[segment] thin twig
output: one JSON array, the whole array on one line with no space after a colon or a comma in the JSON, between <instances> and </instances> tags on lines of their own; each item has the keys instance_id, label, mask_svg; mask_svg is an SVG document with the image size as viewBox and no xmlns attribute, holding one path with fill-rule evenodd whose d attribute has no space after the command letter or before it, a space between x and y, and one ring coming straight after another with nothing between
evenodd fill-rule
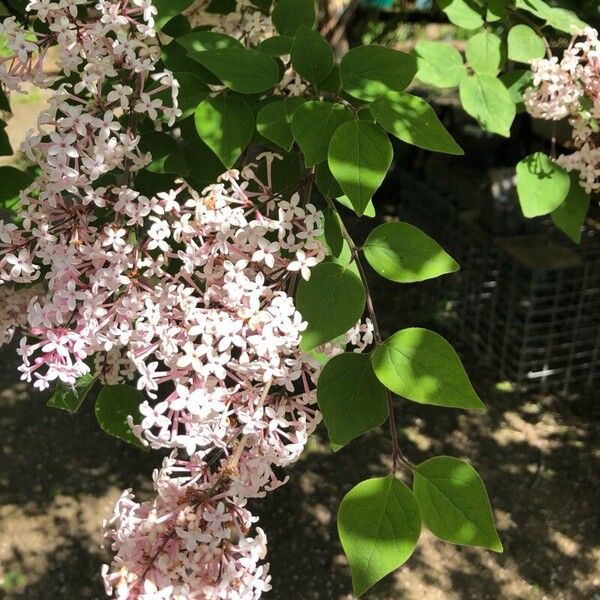
<instances>
[{"instance_id":1,"label":"thin twig","mask_svg":"<svg viewBox=\"0 0 600 600\"><path fill-rule=\"evenodd\" d=\"M369 317L373 325L374 340L377 346L381 346L383 341L374 304L373 297L365 270L360 255L360 249L356 246L331 198L326 197L327 205L338 215L341 225L342 233L350 248L352 257L357 266L366 294L366 304ZM412 470L413 465L410 461L403 453L399 445L398 438L398 432L395 417L393 395L391 391L386 388L386 396L389 413L389 425L392 444L392 473L395 474L398 466L398 462Z\"/></svg>"}]
</instances>

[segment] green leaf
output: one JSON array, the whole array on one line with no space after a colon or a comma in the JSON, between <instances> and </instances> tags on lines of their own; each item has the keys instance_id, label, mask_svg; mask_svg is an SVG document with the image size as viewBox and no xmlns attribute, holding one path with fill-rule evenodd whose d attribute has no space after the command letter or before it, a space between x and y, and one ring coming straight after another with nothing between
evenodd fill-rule
<instances>
[{"instance_id":1,"label":"green leaf","mask_svg":"<svg viewBox=\"0 0 600 600\"><path fill-rule=\"evenodd\" d=\"M12 156L13 152L8 135L5 129L6 125L7 124L0 120L0 156Z\"/></svg>"},{"instance_id":2,"label":"green leaf","mask_svg":"<svg viewBox=\"0 0 600 600\"><path fill-rule=\"evenodd\" d=\"M334 62L334 56L333 51L327 41L317 32L305 26L301 26L297 32L291 50L291 57L292 65L299 75L311 83L318 84L326 78L332 70Z\"/></svg>"},{"instance_id":3,"label":"green leaf","mask_svg":"<svg viewBox=\"0 0 600 600\"><path fill-rule=\"evenodd\" d=\"M444 338L429 330L418 328L412 328L397 332L372 353L372 359L376 375L384 385L397 394L415 402L446 407L468 409L482 409L483 405L471 384L457 353Z\"/></svg>"},{"instance_id":4,"label":"green leaf","mask_svg":"<svg viewBox=\"0 0 600 600\"><path fill-rule=\"evenodd\" d=\"M174 76L178 82L180 87L178 97L179 107L183 114L177 120L184 119L191 115L202 101L208 97L210 89L202 79L193 73L185 72L175 72Z\"/></svg>"},{"instance_id":5,"label":"green leaf","mask_svg":"<svg viewBox=\"0 0 600 600\"><path fill-rule=\"evenodd\" d=\"M252 139L255 128L255 117L250 107L242 98L234 96L220 96L204 100L196 109L195 118L196 129L200 137L215 153L227 168L232 168Z\"/></svg>"},{"instance_id":6,"label":"green leaf","mask_svg":"<svg viewBox=\"0 0 600 600\"><path fill-rule=\"evenodd\" d=\"M185 177L188 173L184 152L182 145L171 136L163 132L152 131L141 136L140 143L140 150L145 153L149 152L152 156L152 161L146 168L149 172L161 174L168 173L179 175Z\"/></svg>"},{"instance_id":7,"label":"green leaf","mask_svg":"<svg viewBox=\"0 0 600 600\"><path fill-rule=\"evenodd\" d=\"M285 56L290 54L294 38L290 36L273 36L275 37L268 38L262 41L259 45L257 49L270 56L277 57Z\"/></svg>"},{"instance_id":8,"label":"green leaf","mask_svg":"<svg viewBox=\"0 0 600 600\"><path fill-rule=\"evenodd\" d=\"M430 85L440 88L446 88L458 86L467 73L462 57L459 51L448 43L431 41L420 41L415 48L415 52L417 59L417 68L418 66L417 78L424 83Z\"/></svg>"},{"instance_id":9,"label":"green leaf","mask_svg":"<svg viewBox=\"0 0 600 600\"><path fill-rule=\"evenodd\" d=\"M424 99L405 93L390 93L386 96L381 97L373 102L370 107L371 112L378 124L400 140L424 149L456 155L464 155L463 151L440 121L432 107Z\"/></svg>"},{"instance_id":10,"label":"green leaf","mask_svg":"<svg viewBox=\"0 0 600 600\"><path fill-rule=\"evenodd\" d=\"M155 24L154 29L159 32L170 20L180 14L192 5L195 0L153 0L152 4L156 7L157 13L155 16Z\"/></svg>"},{"instance_id":11,"label":"green leaf","mask_svg":"<svg viewBox=\"0 0 600 600\"><path fill-rule=\"evenodd\" d=\"M85 399L92 388L96 380L94 376L90 374L86 374L77 380L74 387L68 386L59 381L56 386L53 394L47 403L47 406L66 411L74 415L80 408Z\"/></svg>"},{"instance_id":12,"label":"green leaf","mask_svg":"<svg viewBox=\"0 0 600 600\"><path fill-rule=\"evenodd\" d=\"M245 49L227 48L219 50L209 50L202 52L197 52L190 54L193 58L221 80L224 85L237 92L244 94L252 94L265 92L275 87L281 78L278 64L275 59L257 50Z\"/></svg>"},{"instance_id":13,"label":"green leaf","mask_svg":"<svg viewBox=\"0 0 600 600\"><path fill-rule=\"evenodd\" d=\"M527 218L533 218L549 214L561 205L567 197L571 184L569 174L544 153L538 152L521 161L517 166L517 188L520 202L523 213Z\"/></svg>"},{"instance_id":14,"label":"green leaf","mask_svg":"<svg viewBox=\"0 0 600 600\"><path fill-rule=\"evenodd\" d=\"M506 18L507 16L507 4L508 0L487 0L487 5L486 22L491 23L496 22Z\"/></svg>"},{"instance_id":15,"label":"green leaf","mask_svg":"<svg viewBox=\"0 0 600 600\"><path fill-rule=\"evenodd\" d=\"M410 84L417 72L417 62L415 56L381 46L363 46L352 49L343 56L340 65L340 72L343 90L358 99L369 102L391 91L402 91Z\"/></svg>"},{"instance_id":16,"label":"green leaf","mask_svg":"<svg viewBox=\"0 0 600 600\"><path fill-rule=\"evenodd\" d=\"M328 162L332 173L349 199L356 213L362 216L375 192L383 181L393 159L393 152L391 144L387 136L380 127L367 121L351 121L341 125L332 137L328 154Z\"/></svg>"},{"instance_id":17,"label":"green leaf","mask_svg":"<svg viewBox=\"0 0 600 600\"><path fill-rule=\"evenodd\" d=\"M172 18L165 26L161 32L172 38L177 38L187 34L191 32L192 28L189 20L183 14L179 14Z\"/></svg>"},{"instance_id":18,"label":"green leaf","mask_svg":"<svg viewBox=\"0 0 600 600\"><path fill-rule=\"evenodd\" d=\"M413 553L421 533L422 519L418 503L408 486L391 476L367 480L354 487L343 499L339 509L337 521L339 535L351 568L355 596L360 596L374 584L406 562Z\"/></svg>"},{"instance_id":19,"label":"green leaf","mask_svg":"<svg viewBox=\"0 0 600 600\"><path fill-rule=\"evenodd\" d=\"M578 174L574 172L570 174L571 183L569 192L564 202L550 214L555 225L565 233L575 244L581 243L582 229L590 207L590 196L580 185Z\"/></svg>"},{"instance_id":20,"label":"green leaf","mask_svg":"<svg viewBox=\"0 0 600 600\"><path fill-rule=\"evenodd\" d=\"M350 210L355 210L349 198L345 194L335 198L338 203ZM376 216L376 212L372 199L367 204L367 205L362 216L370 218L374 218Z\"/></svg>"},{"instance_id":21,"label":"green leaf","mask_svg":"<svg viewBox=\"0 0 600 600\"><path fill-rule=\"evenodd\" d=\"M103 430L110 435L139 447L145 447L132 432L127 421L128 416L132 416L135 423L140 420L139 406L144 402L144 395L133 387L126 385L112 385L103 387L97 398L95 411L97 420Z\"/></svg>"},{"instance_id":22,"label":"green leaf","mask_svg":"<svg viewBox=\"0 0 600 600\"><path fill-rule=\"evenodd\" d=\"M463 79L460 85L460 96L463 107L467 113L477 120L485 130L496 133L505 137L510 137L510 130L516 114L516 108L507 89L500 80L493 76L476 74Z\"/></svg>"},{"instance_id":23,"label":"green leaf","mask_svg":"<svg viewBox=\"0 0 600 600\"><path fill-rule=\"evenodd\" d=\"M319 83L319 88L321 92L329 92L330 94L339 95L341 91L341 82L340 69L339 65L334 65L331 71L327 77Z\"/></svg>"},{"instance_id":24,"label":"green leaf","mask_svg":"<svg viewBox=\"0 0 600 600\"><path fill-rule=\"evenodd\" d=\"M317 187L324 196L328 198L336 198L343 195L343 191L333 176L326 161L317 165L315 171L315 179ZM351 205L349 209L352 209Z\"/></svg>"},{"instance_id":25,"label":"green leaf","mask_svg":"<svg viewBox=\"0 0 600 600\"><path fill-rule=\"evenodd\" d=\"M503 62L503 57L502 40L495 34L486 30L476 34L469 38L466 47L466 57L469 64L476 73L482 75L486 74L491 75L495 75L500 68Z\"/></svg>"},{"instance_id":26,"label":"green leaf","mask_svg":"<svg viewBox=\"0 0 600 600\"><path fill-rule=\"evenodd\" d=\"M362 248L369 263L377 273L386 278L399 283L409 283L418 282L438 277L442 275L458 271L460 267L442 248L439 244L419 229L407 223L401 222L390 222L373 229Z\"/></svg>"},{"instance_id":27,"label":"green leaf","mask_svg":"<svg viewBox=\"0 0 600 600\"><path fill-rule=\"evenodd\" d=\"M181 37L175 41L190 53L202 52L214 50L231 49L244 49L243 44L236 39L224 34L210 31L200 30L189 33Z\"/></svg>"},{"instance_id":28,"label":"green leaf","mask_svg":"<svg viewBox=\"0 0 600 600\"><path fill-rule=\"evenodd\" d=\"M5 209L15 212L20 211L20 200L19 198L20 192L30 186L33 181L33 177L28 173L10 166L0 166L0 206Z\"/></svg>"},{"instance_id":29,"label":"green leaf","mask_svg":"<svg viewBox=\"0 0 600 600\"><path fill-rule=\"evenodd\" d=\"M495 527L492 511L484 483L474 468L466 462L447 456L440 456L428 460L416 466L414 470L413 490L421 510L424 523L437 537L454 544L485 547L497 552L502 552L503 548Z\"/></svg>"},{"instance_id":30,"label":"green leaf","mask_svg":"<svg viewBox=\"0 0 600 600\"><path fill-rule=\"evenodd\" d=\"M525 90L531 86L532 80L532 74L530 70L518 69L513 71L509 71L501 75L500 79L507 89L513 102L516 106L517 110L521 112L525 110L524 102L523 99Z\"/></svg>"},{"instance_id":31,"label":"green leaf","mask_svg":"<svg viewBox=\"0 0 600 600\"><path fill-rule=\"evenodd\" d=\"M545 57L546 48L543 39L531 28L526 25L516 25L509 30L508 39L508 58L516 62L529 63L531 60Z\"/></svg>"},{"instance_id":32,"label":"green leaf","mask_svg":"<svg viewBox=\"0 0 600 600\"><path fill-rule=\"evenodd\" d=\"M550 26L560 31L571 34L574 27L578 30L583 29L587 26L574 12L561 8L552 7L542 0L515 0L515 8L524 10L543 20Z\"/></svg>"},{"instance_id":33,"label":"green leaf","mask_svg":"<svg viewBox=\"0 0 600 600\"><path fill-rule=\"evenodd\" d=\"M205 142L198 137L193 135L193 130L188 138L189 141L185 148L186 161L190 172L186 179L194 189L201 189L215 182L219 176L223 173L224 166L221 161Z\"/></svg>"},{"instance_id":34,"label":"green leaf","mask_svg":"<svg viewBox=\"0 0 600 600\"><path fill-rule=\"evenodd\" d=\"M345 353L335 356L327 362L318 380L317 391L318 402L333 445L339 449L364 433L380 425L387 419L389 414L385 389L375 375L368 355L356 353Z\"/></svg>"},{"instance_id":35,"label":"green leaf","mask_svg":"<svg viewBox=\"0 0 600 600\"><path fill-rule=\"evenodd\" d=\"M344 249L345 245L345 241L342 229L342 223L338 213L333 209L328 207L323 210L323 240L331 252L331 256L335 258L340 256Z\"/></svg>"},{"instance_id":36,"label":"green leaf","mask_svg":"<svg viewBox=\"0 0 600 600\"><path fill-rule=\"evenodd\" d=\"M308 324L307 328L302 337L301 348L305 351L310 351L318 346L334 339L350 330L360 319L364 311L366 299L366 294L360 278L350 270L340 265L332 263L323 263L312 269L310 281L302 280L298 286L296 297L296 307Z\"/></svg>"},{"instance_id":37,"label":"green leaf","mask_svg":"<svg viewBox=\"0 0 600 600\"><path fill-rule=\"evenodd\" d=\"M309 168L327 160L329 145L332 137L340 125L350 120L352 116L350 112L344 105L319 101L311 101L304 104L294 113L291 130L294 137L304 155L306 168Z\"/></svg>"},{"instance_id":38,"label":"green leaf","mask_svg":"<svg viewBox=\"0 0 600 600\"><path fill-rule=\"evenodd\" d=\"M279 0L276 4L272 13L272 20L278 32L283 35L295 35L296 31L302 26L313 28L316 17L314 0Z\"/></svg>"},{"instance_id":39,"label":"green leaf","mask_svg":"<svg viewBox=\"0 0 600 600\"><path fill-rule=\"evenodd\" d=\"M0 89L0 110L8 112L11 112L11 109L9 101L7 96L4 90Z\"/></svg>"},{"instance_id":40,"label":"green leaf","mask_svg":"<svg viewBox=\"0 0 600 600\"><path fill-rule=\"evenodd\" d=\"M464 29L471 30L478 29L484 25L484 20L480 9L476 2L472 0L436 0L440 7L447 16L450 22Z\"/></svg>"},{"instance_id":41,"label":"green leaf","mask_svg":"<svg viewBox=\"0 0 600 600\"><path fill-rule=\"evenodd\" d=\"M294 141L291 128L291 121L297 109L304 101L300 98L292 98L285 99L278 99L266 105L258 112L257 119L257 131L266 138L272 141L285 150L290 151Z\"/></svg>"}]
</instances>

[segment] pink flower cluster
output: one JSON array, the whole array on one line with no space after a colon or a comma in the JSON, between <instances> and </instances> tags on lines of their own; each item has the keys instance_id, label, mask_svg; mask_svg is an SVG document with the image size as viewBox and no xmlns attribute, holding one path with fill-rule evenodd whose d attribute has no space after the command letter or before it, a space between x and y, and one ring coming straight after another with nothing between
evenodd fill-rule
<instances>
[{"instance_id":1,"label":"pink flower cluster","mask_svg":"<svg viewBox=\"0 0 600 600\"><path fill-rule=\"evenodd\" d=\"M259 527L252 536L249 532L256 520L244 506L245 500L243 482L237 481L236 470L232 465L213 472L207 463L193 458L189 461L180 461L174 458L166 459L163 468L155 473L156 498L152 502L136 503L130 492L125 492L118 502L110 525L114 527L113 535L118 553L112 568L105 564L103 571L108 593L120 599L135 598L153 600L228 598L254 599L270 589L267 565L260 564L266 556L266 536ZM237 494L236 487L241 489L242 495Z\"/></svg>"},{"instance_id":2,"label":"pink flower cluster","mask_svg":"<svg viewBox=\"0 0 600 600\"><path fill-rule=\"evenodd\" d=\"M70 386L90 371L103 384L133 382L148 398L140 407L141 419L129 418L131 429L146 446L171 453L154 476L155 499L137 504L128 490L119 501L106 530L116 557L103 573L108 592L121 600L196 599L253 600L269 589L264 536L245 506L247 499L260 497L284 482L274 470L298 459L320 418L313 393L320 363L300 350L299 342L306 325L294 305L293 293L300 278L309 279L312 268L325 259L321 212L308 201L307 181L282 195L272 192L273 154L265 153L239 171L229 171L205 190L196 191L180 180L175 188L147 197L135 189L136 176L153 158L140 150L137 127L144 117L160 128L178 119L177 82L169 72L156 70L160 54L152 26L155 9L149 0L98 0L95 16L78 19L80 0L41 0L28 5L48 25L49 33L36 34L20 29L12 18L1 26L14 56L2 61L0 80L10 89L19 89L20 82L51 85L42 64L50 46L57 45L60 72L74 76L57 87L39 121L39 131L30 133L22 148L41 170L38 179L20 195L21 209L17 220L0 222L0 298L6 311L0 320L0 343L8 343L18 327L24 332L19 347L22 377L43 391L58 381ZM370 322L356 325L342 341L320 349L334 355L350 343L360 352L373 341Z\"/></svg>"},{"instance_id":3,"label":"pink flower cluster","mask_svg":"<svg viewBox=\"0 0 600 600\"><path fill-rule=\"evenodd\" d=\"M576 34L560 59L556 56L546 59L532 61L533 87L525 92L525 104L529 113L534 117L547 120L560 120L568 118L573 130L572 140L574 152L558 157L557 162L567 170L579 172L582 186L589 192L600 192L600 149L597 145L596 138L600 128L600 42L597 31L590 27Z\"/></svg>"}]
</instances>

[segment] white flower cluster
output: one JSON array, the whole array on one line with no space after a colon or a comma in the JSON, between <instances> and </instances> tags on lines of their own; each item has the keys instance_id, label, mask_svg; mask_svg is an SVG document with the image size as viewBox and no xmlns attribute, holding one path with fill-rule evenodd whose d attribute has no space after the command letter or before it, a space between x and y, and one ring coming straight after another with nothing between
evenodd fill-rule
<instances>
[{"instance_id":1,"label":"white flower cluster","mask_svg":"<svg viewBox=\"0 0 600 600\"><path fill-rule=\"evenodd\" d=\"M90 371L102 384L132 382L149 398L140 407L141 421L130 418L131 429L146 446L172 453L154 477L155 499L137 504L129 491L123 495L107 528L116 558L103 569L107 591L121 600L196 599L254 600L268 589L268 566L264 564L266 538L244 506L249 498L260 497L284 482L274 469L296 461L320 418L315 405L315 383L320 364L298 346L306 325L293 304L295 285L326 257L320 241L323 215L308 199L304 180L287 193L273 193L272 166L276 156L266 153L239 171L230 171L199 193L180 180L173 189L146 196L136 190L136 175L153 159L139 148L139 121L173 124L178 116L178 84L169 71L156 72L160 54L152 26L156 10L149 0L98 0L94 17L78 12L83 0L41 0L28 6L48 26L49 34L34 34L7 18L2 27L14 56L1 63L0 80L12 90L23 80L50 86L42 64L50 46L57 45L61 73L72 77L58 85L40 119L38 133L30 132L22 148L42 173L20 196L21 210L17 224L0 221L0 295L5 312L0 319L0 343L9 342L18 326L24 334L19 347L22 377L42 390L58 381L70 386ZM351 343L358 352L370 345L374 336L369 321L352 329L341 342L320 349L329 356ZM266 31L250 19L244 32Z\"/></svg>"},{"instance_id":2,"label":"white flower cluster","mask_svg":"<svg viewBox=\"0 0 600 600\"><path fill-rule=\"evenodd\" d=\"M582 186L589 192L600 192L600 149L597 145L596 138L600 129L600 42L597 31L590 27L576 34L561 58L554 57L532 61L533 87L525 92L525 104L529 113L534 117L547 120L560 120L568 118L573 128L573 153L559 157L556 162L568 170L579 172Z\"/></svg>"}]
</instances>

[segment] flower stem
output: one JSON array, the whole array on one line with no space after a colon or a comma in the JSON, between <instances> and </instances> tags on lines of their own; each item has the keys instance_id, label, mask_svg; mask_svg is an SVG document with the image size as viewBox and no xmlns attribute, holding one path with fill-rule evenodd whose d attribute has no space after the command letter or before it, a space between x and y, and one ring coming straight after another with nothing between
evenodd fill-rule
<instances>
[{"instance_id":1,"label":"flower stem","mask_svg":"<svg viewBox=\"0 0 600 600\"><path fill-rule=\"evenodd\" d=\"M382 346L383 340L377 317L372 293L363 263L361 259L360 251L347 229L337 208L329 197L325 197L329 207L338 216L343 237L349 245L352 257L357 266L358 271L366 293L366 305L368 314L373 326L374 339L376 346ZM398 438L398 433L394 409L394 398L390 389L386 388L386 393L389 415L388 420L392 445L392 475L396 473L400 462L412 472L413 465L403 453L399 445Z\"/></svg>"}]
</instances>

